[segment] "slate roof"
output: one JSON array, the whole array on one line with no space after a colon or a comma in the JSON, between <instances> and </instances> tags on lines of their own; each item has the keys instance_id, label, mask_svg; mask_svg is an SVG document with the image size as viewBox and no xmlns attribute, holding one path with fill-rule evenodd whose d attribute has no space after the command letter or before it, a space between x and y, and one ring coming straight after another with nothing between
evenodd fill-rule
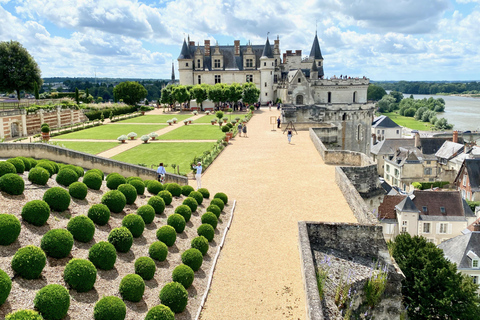
<instances>
[{"instance_id":1,"label":"slate roof","mask_svg":"<svg viewBox=\"0 0 480 320\"><path fill-rule=\"evenodd\" d=\"M314 59L323 59L320 48L318 38L316 33L315 35L314 42L313 42L311 50L309 56Z\"/></svg>"},{"instance_id":2,"label":"slate roof","mask_svg":"<svg viewBox=\"0 0 480 320\"><path fill-rule=\"evenodd\" d=\"M181 52L178 58L179 59L191 59L192 57L191 53L189 49L185 39L184 40Z\"/></svg>"},{"instance_id":3,"label":"slate roof","mask_svg":"<svg viewBox=\"0 0 480 320\"><path fill-rule=\"evenodd\" d=\"M392 187L391 185L384 181L381 182L381 186L385 191L387 195L392 189Z\"/></svg>"},{"instance_id":4,"label":"slate roof","mask_svg":"<svg viewBox=\"0 0 480 320\"><path fill-rule=\"evenodd\" d=\"M429 154L433 155L438 151L439 151L442 146L447 139L445 138L420 138L421 145L421 149L423 154Z\"/></svg>"},{"instance_id":5,"label":"slate roof","mask_svg":"<svg viewBox=\"0 0 480 320\"><path fill-rule=\"evenodd\" d=\"M471 269L472 267L471 263L472 259L468 256L480 256L480 232L469 232L469 233L458 236L447 240L438 245L438 248L442 249L446 258L452 262L456 264L458 269Z\"/></svg>"},{"instance_id":6,"label":"slate roof","mask_svg":"<svg viewBox=\"0 0 480 320\"><path fill-rule=\"evenodd\" d=\"M382 115L380 116L375 118L372 123L372 128L378 128L376 127L383 128L391 128L400 127L400 126L388 117L384 115Z\"/></svg>"},{"instance_id":7,"label":"slate roof","mask_svg":"<svg viewBox=\"0 0 480 320\"><path fill-rule=\"evenodd\" d=\"M418 213L419 211L410 197L411 196L406 196L401 202L397 204L394 208L400 210L398 211L407 212L413 212Z\"/></svg>"},{"instance_id":8,"label":"slate roof","mask_svg":"<svg viewBox=\"0 0 480 320\"><path fill-rule=\"evenodd\" d=\"M318 71L317 65L315 61L313 61L312 64L311 71Z\"/></svg>"},{"instance_id":9,"label":"slate roof","mask_svg":"<svg viewBox=\"0 0 480 320\"><path fill-rule=\"evenodd\" d=\"M480 159L465 159L464 165L465 165L469 179L470 185L472 189L479 189L480 187ZM461 169L460 172L462 171Z\"/></svg>"},{"instance_id":10,"label":"slate roof","mask_svg":"<svg viewBox=\"0 0 480 320\"><path fill-rule=\"evenodd\" d=\"M270 44L268 37L267 39L263 50L262 57L273 58L273 53L272 48Z\"/></svg>"},{"instance_id":11,"label":"slate roof","mask_svg":"<svg viewBox=\"0 0 480 320\"><path fill-rule=\"evenodd\" d=\"M444 217L448 216L453 217L453 216L474 217L475 215L462 197L459 191L444 191L414 190L414 197L413 201L416 207L420 210L422 215L429 216L439 216ZM441 213L441 207L445 208L445 213ZM426 212L422 209L426 206Z\"/></svg>"},{"instance_id":12,"label":"slate roof","mask_svg":"<svg viewBox=\"0 0 480 320\"><path fill-rule=\"evenodd\" d=\"M414 139L386 139L376 144L371 146L371 153L377 155L383 155L388 154L393 155L395 152L399 147L412 148L414 147Z\"/></svg>"},{"instance_id":13,"label":"slate roof","mask_svg":"<svg viewBox=\"0 0 480 320\"><path fill-rule=\"evenodd\" d=\"M463 151L464 147L464 145L450 141L445 141L441 147L435 154L436 157L446 159L450 159L454 156Z\"/></svg>"},{"instance_id":14,"label":"slate roof","mask_svg":"<svg viewBox=\"0 0 480 320\"><path fill-rule=\"evenodd\" d=\"M395 207L407 197L406 195L385 195L383 201L378 208L378 217L380 220L387 219L396 219L396 216Z\"/></svg>"}]
</instances>

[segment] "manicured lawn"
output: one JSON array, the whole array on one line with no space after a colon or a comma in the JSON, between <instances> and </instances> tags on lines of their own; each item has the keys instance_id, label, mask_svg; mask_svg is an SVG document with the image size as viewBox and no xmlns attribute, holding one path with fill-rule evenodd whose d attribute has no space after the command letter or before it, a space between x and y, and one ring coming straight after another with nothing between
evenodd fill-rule
<instances>
[{"instance_id":1,"label":"manicured lawn","mask_svg":"<svg viewBox=\"0 0 480 320\"><path fill-rule=\"evenodd\" d=\"M62 145L67 148L70 149L91 154L95 155L119 145L119 142L80 142L66 141L64 142L59 142L60 145Z\"/></svg>"},{"instance_id":2,"label":"manicured lawn","mask_svg":"<svg viewBox=\"0 0 480 320\"><path fill-rule=\"evenodd\" d=\"M146 115L129 119L120 121L117 123L153 123L166 124L166 121L171 119L173 118L177 118L180 123L183 120L188 118L193 117L193 114L170 114L166 115Z\"/></svg>"},{"instance_id":3,"label":"manicured lawn","mask_svg":"<svg viewBox=\"0 0 480 320\"><path fill-rule=\"evenodd\" d=\"M194 123L210 123L211 121L211 120L216 118L214 113L207 116L208 115L206 115L194 121ZM230 113L224 114L224 117L227 116L230 122L230 119L233 120L237 117L238 117L241 119L242 119L248 114L245 112L236 112L232 114Z\"/></svg>"},{"instance_id":4,"label":"manicured lawn","mask_svg":"<svg viewBox=\"0 0 480 320\"><path fill-rule=\"evenodd\" d=\"M190 125L186 126L182 124L181 126L176 129L158 137L157 139L162 140L217 140L222 138L226 135L220 129L218 125L213 126L209 125Z\"/></svg>"},{"instance_id":5,"label":"manicured lawn","mask_svg":"<svg viewBox=\"0 0 480 320\"><path fill-rule=\"evenodd\" d=\"M176 164L180 166L180 173L185 174L191 171L190 164L194 157L202 156L204 151L209 151L215 143L211 142L201 142L197 143L154 143L142 144L138 146L112 157L112 159L134 164L145 164L150 168L151 164L156 166L161 162L168 165L166 168L167 172L173 172L172 164Z\"/></svg>"},{"instance_id":6,"label":"manicured lawn","mask_svg":"<svg viewBox=\"0 0 480 320\"><path fill-rule=\"evenodd\" d=\"M401 126L409 128L415 130L428 130L428 131L432 130L431 128L431 124L428 122L424 122L415 120L413 117L409 117L401 116L395 113L391 112L392 113L383 113L383 115L387 116L396 123Z\"/></svg>"},{"instance_id":7,"label":"manicured lawn","mask_svg":"<svg viewBox=\"0 0 480 320\"><path fill-rule=\"evenodd\" d=\"M115 140L122 135L126 135L131 132L137 133L137 138L139 138L143 135L159 130L167 126L165 125L127 125L108 124L101 126L66 134L54 137L57 139L85 139L108 140Z\"/></svg>"}]
</instances>

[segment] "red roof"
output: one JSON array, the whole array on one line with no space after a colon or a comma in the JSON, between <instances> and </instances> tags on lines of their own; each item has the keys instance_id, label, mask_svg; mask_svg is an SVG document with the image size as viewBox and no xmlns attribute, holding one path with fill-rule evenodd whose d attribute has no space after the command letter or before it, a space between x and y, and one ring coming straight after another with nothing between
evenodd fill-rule
<instances>
[{"instance_id":1,"label":"red roof","mask_svg":"<svg viewBox=\"0 0 480 320\"><path fill-rule=\"evenodd\" d=\"M396 217L395 206L401 202L406 196L404 195L385 195L383 201L380 205L378 209L378 217L380 220L383 219L396 219Z\"/></svg>"}]
</instances>

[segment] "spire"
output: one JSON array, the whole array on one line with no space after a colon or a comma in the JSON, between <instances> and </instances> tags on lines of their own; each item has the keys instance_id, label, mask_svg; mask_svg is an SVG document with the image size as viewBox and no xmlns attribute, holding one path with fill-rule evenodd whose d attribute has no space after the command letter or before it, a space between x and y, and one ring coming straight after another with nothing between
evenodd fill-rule
<instances>
[{"instance_id":1,"label":"spire","mask_svg":"<svg viewBox=\"0 0 480 320\"><path fill-rule=\"evenodd\" d=\"M323 59L321 52L317 35L317 33L316 31L314 40L310 53L310 58L317 59Z\"/></svg>"},{"instance_id":2,"label":"spire","mask_svg":"<svg viewBox=\"0 0 480 320\"><path fill-rule=\"evenodd\" d=\"M185 39L184 40L181 52L178 58L179 59L191 59L190 51Z\"/></svg>"},{"instance_id":3,"label":"spire","mask_svg":"<svg viewBox=\"0 0 480 320\"><path fill-rule=\"evenodd\" d=\"M268 58L274 58L273 55L271 45L270 45L268 37L267 36L267 40L263 50L262 57L264 57L264 56Z\"/></svg>"},{"instance_id":4,"label":"spire","mask_svg":"<svg viewBox=\"0 0 480 320\"><path fill-rule=\"evenodd\" d=\"M311 71L318 71L318 70L317 66L316 61L314 61L312 62Z\"/></svg>"},{"instance_id":5,"label":"spire","mask_svg":"<svg viewBox=\"0 0 480 320\"><path fill-rule=\"evenodd\" d=\"M172 72L171 77L172 85L175 81L175 76L174 67L174 63L172 60Z\"/></svg>"}]
</instances>

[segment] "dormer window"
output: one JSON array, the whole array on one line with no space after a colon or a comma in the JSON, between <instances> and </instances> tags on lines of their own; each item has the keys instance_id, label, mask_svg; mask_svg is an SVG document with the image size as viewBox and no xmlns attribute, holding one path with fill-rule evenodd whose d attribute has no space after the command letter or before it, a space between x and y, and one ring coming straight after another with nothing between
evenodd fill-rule
<instances>
[{"instance_id":1,"label":"dormer window","mask_svg":"<svg viewBox=\"0 0 480 320\"><path fill-rule=\"evenodd\" d=\"M190 66L189 65L187 61L186 63L186 67Z\"/></svg>"},{"instance_id":2,"label":"dormer window","mask_svg":"<svg viewBox=\"0 0 480 320\"><path fill-rule=\"evenodd\" d=\"M479 260L477 259L473 259L472 262L472 268L479 268Z\"/></svg>"},{"instance_id":3,"label":"dormer window","mask_svg":"<svg viewBox=\"0 0 480 320\"><path fill-rule=\"evenodd\" d=\"M248 68L252 68L253 66L253 59L246 59L246 67Z\"/></svg>"},{"instance_id":4,"label":"dormer window","mask_svg":"<svg viewBox=\"0 0 480 320\"><path fill-rule=\"evenodd\" d=\"M427 206L423 206L422 209L425 214L427 211Z\"/></svg>"},{"instance_id":5,"label":"dormer window","mask_svg":"<svg viewBox=\"0 0 480 320\"><path fill-rule=\"evenodd\" d=\"M199 58L197 61L197 68L200 68L201 67L200 60Z\"/></svg>"},{"instance_id":6,"label":"dormer window","mask_svg":"<svg viewBox=\"0 0 480 320\"><path fill-rule=\"evenodd\" d=\"M440 210L443 215L446 211L445 212L445 207L440 207Z\"/></svg>"},{"instance_id":7,"label":"dormer window","mask_svg":"<svg viewBox=\"0 0 480 320\"><path fill-rule=\"evenodd\" d=\"M215 59L214 62L214 68L221 68L221 64L220 59Z\"/></svg>"}]
</instances>

